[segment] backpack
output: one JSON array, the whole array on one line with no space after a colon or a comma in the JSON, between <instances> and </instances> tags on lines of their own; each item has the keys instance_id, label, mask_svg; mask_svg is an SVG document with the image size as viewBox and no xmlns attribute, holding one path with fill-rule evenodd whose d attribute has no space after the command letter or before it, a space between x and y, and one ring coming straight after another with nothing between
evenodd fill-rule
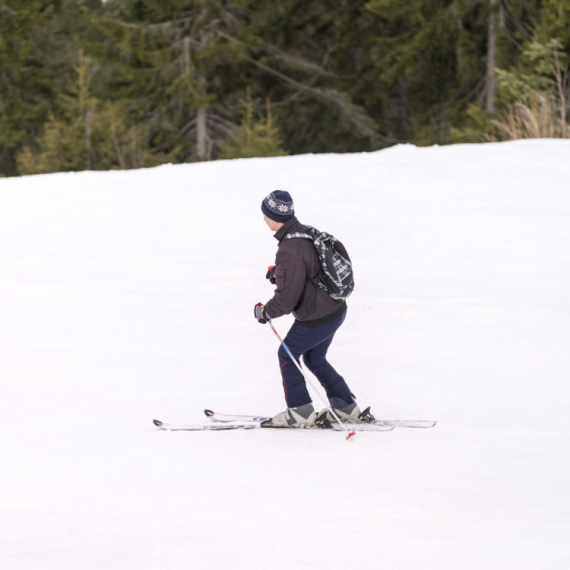
<instances>
[{"instance_id":1,"label":"backpack","mask_svg":"<svg viewBox=\"0 0 570 570\"><path fill-rule=\"evenodd\" d=\"M354 278L352 264L345 247L333 236L325 232L321 232L314 228L307 225L307 233L296 232L287 234L285 238L289 239L298 238L311 239L317 251L321 266L321 270L319 274L313 281L317 286L325 291L335 300L346 300L354 290Z\"/></svg>"}]
</instances>

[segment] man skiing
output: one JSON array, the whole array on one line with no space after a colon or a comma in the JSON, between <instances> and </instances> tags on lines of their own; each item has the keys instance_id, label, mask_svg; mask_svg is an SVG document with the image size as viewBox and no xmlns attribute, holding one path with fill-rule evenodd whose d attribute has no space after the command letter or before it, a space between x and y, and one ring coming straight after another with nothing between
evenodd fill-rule
<instances>
[{"instance_id":1,"label":"man skiing","mask_svg":"<svg viewBox=\"0 0 570 570\"><path fill-rule=\"evenodd\" d=\"M332 408L341 420L359 421L360 410L347 384L326 359L326 355L336 332L345 320L347 309L345 300L336 300L316 284L321 271L321 263L315 247L311 240L291 236L291 234L307 234L307 227L300 223L295 216L293 200L287 191L276 190L264 199L261 206L265 221L278 241L278 248L275 264L267 273L267 278L277 287L273 298L265 304L258 303L254 308L254 314L259 323L265 324L269 320L293 313L295 322L283 341L297 361L302 355L304 364L318 379L325 390ZM311 426L324 412L329 421L335 420L326 409L318 416L314 408L302 374L292 361L284 347L280 346L278 355L287 406L286 410L262 423L262 427Z\"/></svg>"}]
</instances>

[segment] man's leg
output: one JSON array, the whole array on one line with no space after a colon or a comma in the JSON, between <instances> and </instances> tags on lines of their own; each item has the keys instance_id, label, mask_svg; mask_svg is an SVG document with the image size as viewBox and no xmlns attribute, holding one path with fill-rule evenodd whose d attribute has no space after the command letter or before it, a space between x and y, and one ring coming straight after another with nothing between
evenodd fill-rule
<instances>
[{"instance_id":1,"label":"man's leg","mask_svg":"<svg viewBox=\"0 0 570 570\"><path fill-rule=\"evenodd\" d=\"M344 320L346 313L330 323L313 328L304 327L296 323L292 326L284 341L298 362L300 356L310 351L314 358L309 355L309 361L305 355L305 362L311 371L315 370L312 365L317 364L318 377L327 392L327 396L338 397L349 403L353 401L348 387L342 378L325 359L326 353L336 332ZM298 407L312 402L303 376L292 361L284 347L281 346L278 353L287 407Z\"/></svg>"},{"instance_id":2,"label":"man's leg","mask_svg":"<svg viewBox=\"0 0 570 570\"><path fill-rule=\"evenodd\" d=\"M343 408L347 405L353 402L353 396L348 386L343 378L326 359L326 355L334 337L334 335L328 339L307 352L303 356L303 360L306 366L317 378L325 390L328 398L334 408Z\"/></svg>"},{"instance_id":3,"label":"man's leg","mask_svg":"<svg viewBox=\"0 0 570 570\"><path fill-rule=\"evenodd\" d=\"M278 351L279 364L282 378L285 397L288 408L294 408L308 404L312 402L311 398L307 390L305 379L289 355L285 348L281 345ZM305 345L310 344L309 340L302 330L295 332L295 327L302 328L297 325L293 325L286 337L284 341L290 351L298 362L301 354L303 354Z\"/></svg>"}]
</instances>

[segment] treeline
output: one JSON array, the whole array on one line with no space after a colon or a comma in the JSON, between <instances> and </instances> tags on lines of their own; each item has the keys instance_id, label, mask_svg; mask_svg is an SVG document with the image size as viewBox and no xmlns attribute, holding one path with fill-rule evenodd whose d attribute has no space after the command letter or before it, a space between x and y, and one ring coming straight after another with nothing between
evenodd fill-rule
<instances>
[{"instance_id":1,"label":"treeline","mask_svg":"<svg viewBox=\"0 0 570 570\"><path fill-rule=\"evenodd\" d=\"M304 153L370 151L404 141L424 145L534 137L568 137L568 64L570 52L570 0L10 0L0 0L0 176L75 170L130 169L165 163Z\"/></svg>"}]
</instances>

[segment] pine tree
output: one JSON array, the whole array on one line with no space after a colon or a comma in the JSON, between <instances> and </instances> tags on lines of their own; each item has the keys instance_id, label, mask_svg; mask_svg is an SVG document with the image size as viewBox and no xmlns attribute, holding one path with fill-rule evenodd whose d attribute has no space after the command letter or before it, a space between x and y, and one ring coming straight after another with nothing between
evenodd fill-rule
<instances>
[{"instance_id":1,"label":"pine tree","mask_svg":"<svg viewBox=\"0 0 570 570\"><path fill-rule=\"evenodd\" d=\"M470 103L493 111L496 103L496 68L511 64L518 56L522 42L529 38L528 27L536 22L539 0L431 0L419 3L403 3L396 0L369 0L368 9L388 22L390 32L377 40L382 55L377 64L385 81L399 91L396 101L403 101L409 136L419 136L419 143L447 142L450 126L471 128L477 123L481 126L481 114L476 111L468 111Z\"/></svg>"},{"instance_id":2,"label":"pine tree","mask_svg":"<svg viewBox=\"0 0 570 570\"><path fill-rule=\"evenodd\" d=\"M62 111L58 117L52 112L45 126L45 131L39 142L39 151L36 155L28 146L18 155L18 163L20 172L26 174L93 169L93 124L97 101L92 97L89 85L90 80L88 66L81 51L78 63L74 70L77 76L76 80L69 84L69 92L60 94L60 107Z\"/></svg>"},{"instance_id":3,"label":"pine tree","mask_svg":"<svg viewBox=\"0 0 570 570\"><path fill-rule=\"evenodd\" d=\"M34 148L44 131L44 127L50 116L59 113L58 105L62 99L57 95L67 88L67 79L75 63L73 56L78 51L78 41L88 35L89 23L82 8L89 7L94 11L100 7L100 0L28 0L24 2L17 0L0 0L0 175L18 175L16 157L24 147Z\"/></svg>"},{"instance_id":4,"label":"pine tree","mask_svg":"<svg viewBox=\"0 0 570 570\"><path fill-rule=\"evenodd\" d=\"M105 103L95 97L91 85L94 73L94 64L84 57L83 50L79 50L78 61L74 69L74 78L70 79L67 90L58 95L58 113L51 112L43 133L34 146L27 146L18 153L17 160L20 174L34 174L66 171L103 170L136 166L136 149L129 145L132 134L120 119L117 106L109 102Z\"/></svg>"},{"instance_id":5,"label":"pine tree","mask_svg":"<svg viewBox=\"0 0 570 570\"><path fill-rule=\"evenodd\" d=\"M223 0L141 0L127 5L111 0L106 4L107 16L99 21L101 29L105 31L110 52L118 56L119 65L115 66L124 99L130 101L132 113L138 122L144 122L150 130L148 141L149 151L166 160L186 161L211 159L218 153L221 143L231 130L231 115L228 111L228 102L242 88L239 69L241 54L247 47L248 38L247 21L244 16L248 1L230 2ZM227 41L224 34L244 40L239 42Z\"/></svg>"},{"instance_id":6,"label":"pine tree","mask_svg":"<svg viewBox=\"0 0 570 570\"><path fill-rule=\"evenodd\" d=\"M500 138L505 139L532 138L570 138L570 126L568 122L569 101L568 80L570 73L569 62L570 58L564 53L562 40L555 38L550 39L544 43L540 43L537 35L524 49L521 64L512 71L499 70L499 85L503 103L500 116L492 122L500 129Z\"/></svg>"},{"instance_id":7,"label":"pine tree","mask_svg":"<svg viewBox=\"0 0 570 570\"><path fill-rule=\"evenodd\" d=\"M17 174L16 153L22 145L32 140L40 131L49 111L49 102L53 88L50 84L49 70L46 69L46 57L36 30L48 26L56 7L56 2L33 0L23 3L16 0L2 0L0 6L0 174L9 176Z\"/></svg>"},{"instance_id":8,"label":"pine tree","mask_svg":"<svg viewBox=\"0 0 570 570\"><path fill-rule=\"evenodd\" d=\"M243 121L230 139L222 144L220 159L285 156L287 152L283 149L279 132L272 119L271 105L268 97L266 101L266 116L255 119L254 114L254 102L251 98L251 91L248 87L246 100L240 101L245 108Z\"/></svg>"},{"instance_id":9,"label":"pine tree","mask_svg":"<svg viewBox=\"0 0 570 570\"><path fill-rule=\"evenodd\" d=\"M305 145L317 137L329 145L332 139L316 123L325 115L330 117L329 126L339 131L339 140L346 144L347 137L355 141L367 140L376 148L377 126L362 106L353 102L349 91L317 62L309 44L305 53L299 53L298 44L278 46L273 40L279 37L280 29L292 27L281 3L277 9L274 2L263 2L215 0L174 1L142 0L121 11L119 2L108 3L109 20L104 23L116 33L110 42L130 57L128 73L138 87L141 115L146 115L145 123L155 126L154 144L159 153L178 144L177 161L216 158L223 142L231 135L233 123L240 107L239 97L248 84L254 86L256 91L276 93L275 113L284 130L298 128L293 135L299 143ZM327 26L334 27L336 13L331 15L326 12L335 3L319 0L310 6L310 15L325 20ZM287 121L283 120L289 100L297 100L311 105L315 117L307 120L302 108L296 107L293 116L287 112ZM314 26L309 26L300 33L304 42L314 42ZM305 129L314 124L315 135L307 136ZM137 77L144 77L143 85ZM291 47L296 53L287 53Z\"/></svg>"},{"instance_id":10,"label":"pine tree","mask_svg":"<svg viewBox=\"0 0 570 570\"><path fill-rule=\"evenodd\" d=\"M554 37L559 39L562 44L562 50L566 53L570 55L570 0L542 0L542 7L540 24L536 26L536 40L543 44Z\"/></svg>"},{"instance_id":11,"label":"pine tree","mask_svg":"<svg viewBox=\"0 0 570 570\"><path fill-rule=\"evenodd\" d=\"M315 0L309 3L301 3L296 0L283 0L278 3L268 0L259 0L252 16L252 27L260 42L250 53L250 61L255 69L251 83L258 91L270 95L276 119L280 126L285 146L292 152L340 152L372 150L384 146L387 139L378 127L378 120L382 119L382 100L384 94L378 90L377 74L372 62L371 49L377 29L372 15L363 9L367 0Z\"/></svg>"}]
</instances>

